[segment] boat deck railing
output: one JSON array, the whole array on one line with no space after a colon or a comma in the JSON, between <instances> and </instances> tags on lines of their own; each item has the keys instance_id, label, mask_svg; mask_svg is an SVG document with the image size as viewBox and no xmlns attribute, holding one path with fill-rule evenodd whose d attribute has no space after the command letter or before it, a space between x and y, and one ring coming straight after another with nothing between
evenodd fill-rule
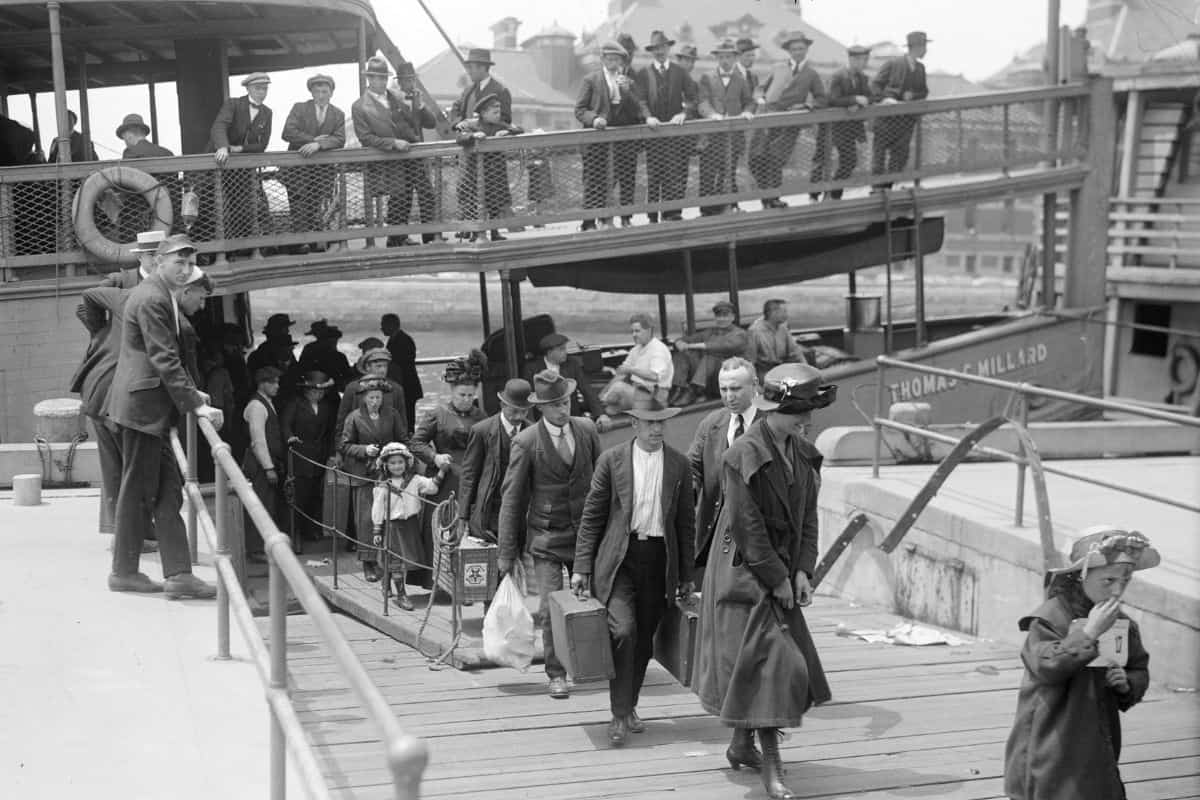
<instances>
[{"instance_id":1,"label":"boat deck railing","mask_svg":"<svg viewBox=\"0 0 1200 800\"><path fill-rule=\"evenodd\" d=\"M6 281L46 280L111 269L111 261L134 262L128 248L137 231L153 227L189 232L219 274L234 256L251 261L291 258L326 259L334 271L341 255L392 257L382 247L403 239L549 226L543 235L574 233L583 221L639 215L674 217L683 209L712 213L746 201L764 201L762 210L741 206L769 223L777 197L844 190L850 193L882 184L978 184L997 197L1020 193L1026 173L1085 168L1089 159L1089 106L1108 98L1108 85L1100 82L849 109L829 108L650 126L643 125L491 137L463 146L451 140L417 144L400 153L362 147L320 152L308 158L292 152L232 155L223 167L207 154L125 161L23 166L0 169L0 275ZM1049 136L1043 126L1044 108L1052 102L1064 108L1060 130ZM589 250L585 239L575 239L577 251Z\"/></svg>"},{"instance_id":2,"label":"boat deck railing","mask_svg":"<svg viewBox=\"0 0 1200 800\"><path fill-rule=\"evenodd\" d=\"M1177 197L1114 197L1110 202L1109 252L1112 266L1144 266L1169 268L1200 268L1200 197Z\"/></svg>"},{"instance_id":3,"label":"boat deck railing","mask_svg":"<svg viewBox=\"0 0 1200 800\"><path fill-rule=\"evenodd\" d=\"M916 520L917 516L957 465L973 452L1013 463L1017 468L1014 526L1023 527L1027 470L1031 470L1038 508L1038 521L1047 567L1060 557L1054 544L1043 474L1051 474L1198 513L1200 506L1174 498L1042 463L1027 427L1031 398L1039 398L1080 405L1094 409L1172 423L1186 430L1200 431L1200 418L1136 404L1057 390L896 359L881 355L877 359L877 391L875 415L871 422L876 432L871 474L878 479L882 452L885 445L884 430L890 430L951 446L951 450L885 540L889 552ZM893 399L887 369L917 374L899 379L920 383L923 390L932 391L954 386L959 382L979 384L1012 394L1011 413L985 421L961 439L888 418L889 402ZM1019 444L1017 453L980 445L983 438L1006 424L1016 431Z\"/></svg>"},{"instance_id":4,"label":"boat deck railing","mask_svg":"<svg viewBox=\"0 0 1200 800\"><path fill-rule=\"evenodd\" d=\"M292 754L296 779L312 800L330 800L328 786L292 701L288 683L287 616L290 590L317 630L325 650L336 661L340 673L382 735L383 751L379 754L391 775L395 800L418 800L420 781L429 756L424 742L402 729L390 705L352 649L292 548L291 539L279 530L210 421L188 415L185 450L176 431L170 432L173 451L186 480L185 489L188 500L188 533L195 561L197 530L204 534L213 553L217 574L217 660L230 659L230 617L231 611L264 685L271 720L269 777L271 798L284 798L287 784L286 765L287 752ZM231 554L229 490L235 494L262 537L269 560L269 637L265 644L243 591ZM210 515L196 479L201 434L212 451L215 467L215 510Z\"/></svg>"}]
</instances>

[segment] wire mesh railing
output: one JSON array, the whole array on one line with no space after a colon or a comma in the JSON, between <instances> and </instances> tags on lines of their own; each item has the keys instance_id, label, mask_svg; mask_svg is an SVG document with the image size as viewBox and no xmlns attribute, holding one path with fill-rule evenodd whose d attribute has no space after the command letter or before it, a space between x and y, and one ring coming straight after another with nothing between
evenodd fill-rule
<instances>
[{"instance_id":1,"label":"wire mesh railing","mask_svg":"<svg viewBox=\"0 0 1200 800\"><path fill-rule=\"evenodd\" d=\"M151 227L190 232L204 254L220 263L229 257L427 242L520 226L575 223L586 229L608 221L672 220L691 208L712 216L754 200L769 210L782 204L781 197L805 194L836 198L844 191L885 188L897 182L982 179L1048 164L1085 164L1088 158L1087 105L1093 89L1075 85L845 110L832 108L697 120L651 128L643 124L568 131L416 144L403 153L359 148L325 151L307 158L295 153L239 154L220 167L207 155L0 169L0 265L11 280L27 269L92 262L133 261L127 247L139 231ZM1047 148L1042 119L1046 100L1058 100L1069 110L1054 149Z\"/></svg>"}]
</instances>

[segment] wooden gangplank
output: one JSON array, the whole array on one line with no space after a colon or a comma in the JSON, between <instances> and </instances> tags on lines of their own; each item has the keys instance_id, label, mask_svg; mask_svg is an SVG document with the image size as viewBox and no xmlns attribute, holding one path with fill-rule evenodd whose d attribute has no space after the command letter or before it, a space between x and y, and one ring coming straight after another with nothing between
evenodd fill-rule
<instances>
[{"instance_id":1,"label":"wooden gangplank","mask_svg":"<svg viewBox=\"0 0 1200 800\"><path fill-rule=\"evenodd\" d=\"M524 674L508 669L430 669L430 659L353 619L338 617L351 644L394 707L402 725L427 740L431 759L422 786L422 798L485 797L489 800L635 798L639 800L756 798L764 796L757 772L730 770L723 756L729 732L702 710L694 696L652 662L638 709L649 727L620 750L607 747L608 697L606 684L578 684L567 701L549 699L539 666ZM834 701L811 712L782 746L789 784L803 798L928 798L951 800L1003 799L1003 756L1022 672L1016 646L979 642L959 647L905 647L865 642L837 634L837 628L887 628L901 620L891 615L819 595L808 619L832 686ZM304 617L290 617L289 628L291 682L297 707L335 798L390 798L381 743ZM1200 697L1154 687L1142 704L1123 716L1125 736L1122 770L1131 800L1200 798Z\"/></svg>"}]
</instances>

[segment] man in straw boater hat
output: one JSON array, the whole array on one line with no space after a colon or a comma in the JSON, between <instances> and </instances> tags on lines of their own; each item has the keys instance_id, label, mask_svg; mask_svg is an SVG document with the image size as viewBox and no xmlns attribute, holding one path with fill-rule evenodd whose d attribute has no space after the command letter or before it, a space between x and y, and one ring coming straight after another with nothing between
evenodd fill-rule
<instances>
[{"instance_id":1,"label":"man in straw boater hat","mask_svg":"<svg viewBox=\"0 0 1200 800\"><path fill-rule=\"evenodd\" d=\"M820 76L809 62L808 53L812 41L803 31L786 34L781 46L788 54L788 59L775 65L763 85L765 110L773 112L784 111L806 111L826 105L827 96ZM760 189L771 189L781 186L783 168L791 159L801 128L797 126L772 128L755 135L751 141L749 165ZM777 197L763 197L763 208L786 208L786 203Z\"/></svg>"},{"instance_id":2,"label":"man in straw boater hat","mask_svg":"<svg viewBox=\"0 0 1200 800\"><path fill-rule=\"evenodd\" d=\"M818 132L816 148L814 152L812 178L813 182L820 182L829 177L828 161L830 145L836 151L838 166L831 178L835 181L845 181L853 174L858 162L858 144L866 141L866 126L862 120L852 120L822 125ZM869 80L865 72L871 49L857 44L847 49L848 65L833 74L829 88L829 106L852 110L864 108L871 103ZM844 190L839 187L829 191L826 196L831 199L841 199ZM812 194L812 199L818 199L818 194Z\"/></svg>"},{"instance_id":3,"label":"man in straw boater hat","mask_svg":"<svg viewBox=\"0 0 1200 800\"><path fill-rule=\"evenodd\" d=\"M540 601L534 622L543 628L544 657L550 697L561 699L569 696L565 669L555 653L548 608L549 593L563 588L563 568L571 569L575 558L576 534L601 444L594 424L586 418L570 416L570 401L576 382L548 370L535 374L530 402L538 407L543 417L537 424L517 434L512 440L509 464L503 483L499 525L498 568L505 575L527 549L532 557Z\"/></svg>"},{"instance_id":4,"label":"man in straw boater hat","mask_svg":"<svg viewBox=\"0 0 1200 800\"><path fill-rule=\"evenodd\" d=\"M927 51L927 44L931 41L923 31L912 31L906 35L907 54L887 60L879 69L871 82L872 95L883 105L924 100L929 94L925 67L922 61ZM907 165L912 135L918 121L916 115L902 115L878 120L873 126L874 135L872 163L872 174L877 175L902 172ZM874 189L891 188L892 181L882 181L875 184Z\"/></svg>"},{"instance_id":5,"label":"man in straw boater hat","mask_svg":"<svg viewBox=\"0 0 1200 800\"><path fill-rule=\"evenodd\" d=\"M651 63L636 73L635 82L639 107L647 125L654 129L663 123L682 124L698 104L697 87L681 66L670 61L670 49L676 42L657 29L645 49L653 56ZM647 201L651 203L682 200L686 188L688 159L694 146L694 140L677 138L665 139L647 138L645 142L647 183ZM682 208L662 211L661 217L664 221L682 219ZM648 211L648 220L658 223L660 214Z\"/></svg>"},{"instance_id":6,"label":"man in straw boater hat","mask_svg":"<svg viewBox=\"0 0 1200 800\"><path fill-rule=\"evenodd\" d=\"M610 683L611 721L608 730L610 746L622 746L629 732L640 733L646 729L635 710L649 661L653 654L654 635L671 599L690 595L695 590L690 576L694 559L694 496L688 458L664 443L664 425L682 409L664 406L648 391L640 390L632 408L625 412L633 418L634 440L607 449L598 459L579 528L571 586L582 597L592 594L607 605L615 674Z\"/></svg>"},{"instance_id":7,"label":"man in straw boater hat","mask_svg":"<svg viewBox=\"0 0 1200 800\"><path fill-rule=\"evenodd\" d=\"M500 118L503 123L512 125L512 93L489 72L494 64L490 50L482 48L470 48L464 61L469 82L458 99L452 105L450 120L452 126L474 117L474 110L479 101L488 95L495 95L500 102L501 109Z\"/></svg>"},{"instance_id":8,"label":"man in straw boater hat","mask_svg":"<svg viewBox=\"0 0 1200 800\"><path fill-rule=\"evenodd\" d=\"M705 119L751 118L757 109L752 86L736 65L738 50L733 40L725 39L714 48L712 54L716 59L716 69L701 75L699 83L699 115ZM699 189L701 197L736 192L736 172L745 148L745 135L740 133L710 133L707 145L701 153L699 161L700 177ZM706 216L722 213L730 209L730 204L702 206L701 213Z\"/></svg>"},{"instance_id":9,"label":"man in straw boater hat","mask_svg":"<svg viewBox=\"0 0 1200 800\"><path fill-rule=\"evenodd\" d=\"M734 768L760 766L768 796L776 800L796 797L783 782L778 729L799 726L807 709L830 699L830 690L801 609L812 602L811 579L818 557L817 499L821 454L804 436L812 411L829 406L836 398L837 386L823 384L820 372L807 364L784 364L766 373L761 395L751 401L764 416L731 444L722 458L723 507L714 530L704 578L693 688L705 710L735 730L725 757ZM762 749L761 756L753 744L756 730Z\"/></svg>"},{"instance_id":10,"label":"man in straw boater hat","mask_svg":"<svg viewBox=\"0 0 1200 800\"><path fill-rule=\"evenodd\" d=\"M601 68L583 78L576 104L575 116L584 128L599 130L615 127L641 124L643 120L634 83L627 74L630 56L627 50L615 41L607 41L601 48ZM601 208L609 205L611 192L615 185L618 189L619 205L632 205L634 201L639 141L627 140L613 143L596 143L583 146L584 208ZM596 229L596 219L583 220L581 230ZM622 225L632 225L632 215L622 215ZM611 226L607 218L600 223Z\"/></svg>"},{"instance_id":11,"label":"man in straw boater hat","mask_svg":"<svg viewBox=\"0 0 1200 800\"><path fill-rule=\"evenodd\" d=\"M423 128L436 128L436 120L430 110L423 106L416 111L387 87L391 72L387 61L381 55L369 58L363 73L368 86L361 97L352 104L351 115L356 134L362 145L389 153L407 151L412 145L421 141ZM434 220L436 197L424 162L416 159L373 165L366 173L367 193L374 198L387 197L386 225L391 226L408 225L414 193L418 193L419 219L423 224ZM394 234L388 237L388 246L410 245L407 235ZM422 242L445 241L439 233L423 233Z\"/></svg>"},{"instance_id":12,"label":"man in straw boater hat","mask_svg":"<svg viewBox=\"0 0 1200 800\"><path fill-rule=\"evenodd\" d=\"M511 378L497 395L501 405L498 413L473 425L470 431L461 473L458 511L460 519L469 526L472 535L485 541L498 542L499 516L502 496L501 490L509 462L512 439L529 426L528 417L533 405L530 401L532 387L527 380Z\"/></svg>"},{"instance_id":13,"label":"man in straw boater hat","mask_svg":"<svg viewBox=\"0 0 1200 800\"><path fill-rule=\"evenodd\" d=\"M285 121L282 137L288 144L288 151L296 151L306 159L324 150L341 149L345 144L345 113L330 102L335 86L334 78L325 74L316 74L307 78L306 85L312 99L294 104ZM289 207L294 233L306 233L323 229L322 218L322 205L331 199L334 188L335 172L330 165L307 165L283 171L283 180L288 192ZM294 252L302 254L312 249L307 243L293 247ZM317 244L314 249L323 250L325 244Z\"/></svg>"},{"instance_id":14,"label":"man in straw boater hat","mask_svg":"<svg viewBox=\"0 0 1200 800\"><path fill-rule=\"evenodd\" d=\"M218 165L225 166L231 154L264 152L270 140L272 129L272 110L264 104L272 80L265 72L255 72L246 76L241 83L246 90L246 95L225 101L210 128L209 149ZM272 228L269 211L257 170L235 169L224 174L224 188L226 225L225 232L227 238L237 238L260 234L270 233Z\"/></svg>"}]
</instances>

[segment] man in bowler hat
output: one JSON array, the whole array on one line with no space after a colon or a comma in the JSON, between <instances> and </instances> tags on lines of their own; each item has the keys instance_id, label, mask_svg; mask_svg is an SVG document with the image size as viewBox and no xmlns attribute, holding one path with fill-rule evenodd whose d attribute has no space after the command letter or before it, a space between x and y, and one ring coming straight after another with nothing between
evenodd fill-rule
<instances>
[{"instance_id":1,"label":"man in bowler hat","mask_svg":"<svg viewBox=\"0 0 1200 800\"><path fill-rule=\"evenodd\" d=\"M530 383L522 379L509 379L497 396L500 402L500 412L475 424L471 428L463 462L459 493L459 516L468 525L472 535L485 541L497 542L502 495L501 490L510 459L512 439L529 426L528 417L533 404L529 401L532 390Z\"/></svg>"},{"instance_id":2,"label":"man in bowler hat","mask_svg":"<svg viewBox=\"0 0 1200 800\"><path fill-rule=\"evenodd\" d=\"M921 61L927 50L927 44L931 41L923 31L913 31L906 35L907 54L887 60L871 81L872 95L881 106L923 100L929 96L925 67ZM907 166L912 136L919 119L917 115L902 115L878 119L874 125L874 146L871 172L876 175L899 173ZM893 181L880 181L873 186L877 189L891 188Z\"/></svg>"},{"instance_id":3,"label":"man in bowler hat","mask_svg":"<svg viewBox=\"0 0 1200 800\"><path fill-rule=\"evenodd\" d=\"M329 75L317 74L308 78L306 85L311 95L310 100L294 104L285 121L282 137L288 144L288 149L308 158L322 151L342 148L345 144L345 113L330 102L335 86L335 80ZM287 189L293 232L305 233L323 230L322 205L331 201L334 187L335 171L328 165L307 165L283 171L283 181ZM301 244L294 247L294 251L301 254L306 253L311 249L324 250L325 244L318 243L314 245Z\"/></svg>"},{"instance_id":4,"label":"man in bowler hat","mask_svg":"<svg viewBox=\"0 0 1200 800\"><path fill-rule=\"evenodd\" d=\"M540 600L534 622L543 628L543 649L550 696L559 700L569 696L565 669L555 652L548 607L549 593L563 588L563 568L571 569L575 558L576 534L601 444L594 424L586 418L570 416L570 399L575 382L549 370L535 374L530 401L541 411L542 420L513 437L508 468L503 481L499 525L498 568L503 575L511 572L517 559L528 549L533 559Z\"/></svg>"},{"instance_id":5,"label":"man in bowler hat","mask_svg":"<svg viewBox=\"0 0 1200 800\"><path fill-rule=\"evenodd\" d=\"M482 48L471 48L465 59L465 66L469 82L458 99L452 105L450 120L452 126L474 117L474 110L479 101L488 95L494 95L499 99L501 106L500 120L505 124L512 125L512 98L510 90L492 76L490 70L494 64L490 50Z\"/></svg>"},{"instance_id":6,"label":"man in bowler hat","mask_svg":"<svg viewBox=\"0 0 1200 800\"><path fill-rule=\"evenodd\" d=\"M635 710L649 661L653 654L653 637L670 601L694 592L691 574L694 558L694 505L691 476L686 456L664 444L664 424L681 410L661 405L649 392L641 391L628 413L633 419L635 439L606 450L598 459L578 531L571 586L580 597L593 594L607 605L615 674L610 683L610 707L612 715L608 730L609 745L622 747L629 732L640 733L646 728Z\"/></svg>"}]
</instances>

